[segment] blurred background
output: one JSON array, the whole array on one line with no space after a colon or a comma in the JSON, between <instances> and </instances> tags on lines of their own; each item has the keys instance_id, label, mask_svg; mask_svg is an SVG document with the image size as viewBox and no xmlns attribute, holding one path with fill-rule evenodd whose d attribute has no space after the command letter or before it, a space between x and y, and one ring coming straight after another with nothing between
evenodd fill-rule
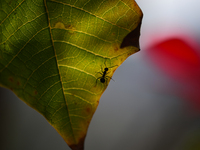
<instances>
[{"instance_id":1,"label":"blurred background","mask_svg":"<svg viewBox=\"0 0 200 150\"><path fill-rule=\"evenodd\" d=\"M141 37L140 39L141 51L131 56L118 68L113 77L115 82L111 81L107 89L101 98L99 105L89 127L85 143L85 150L185 150L200 150L200 43L200 0L136 0L144 14L141 30ZM43 149L53 150L57 149L62 150L70 150L64 141L55 130L41 115L21 101L10 91L0 87L0 150L45 150Z\"/></svg>"}]
</instances>

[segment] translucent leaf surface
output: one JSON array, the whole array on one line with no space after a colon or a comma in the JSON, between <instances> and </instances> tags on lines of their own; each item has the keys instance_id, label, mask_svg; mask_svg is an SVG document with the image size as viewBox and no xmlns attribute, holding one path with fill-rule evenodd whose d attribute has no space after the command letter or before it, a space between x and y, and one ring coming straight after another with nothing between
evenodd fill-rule
<instances>
[{"instance_id":1,"label":"translucent leaf surface","mask_svg":"<svg viewBox=\"0 0 200 150\"><path fill-rule=\"evenodd\" d=\"M114 72L121 63L129 56L139 50L139 38L142 13L134 0L38 0L0 0L0 85L13 91L20 99L43 115L48 121L58 132L72 149L83 149L84 141L90 121L98 105L100 97L106 88ZM109 69L103 75L104 68ZM104 83L101 78L105 79Z\"/></svg>"}]
</instances>

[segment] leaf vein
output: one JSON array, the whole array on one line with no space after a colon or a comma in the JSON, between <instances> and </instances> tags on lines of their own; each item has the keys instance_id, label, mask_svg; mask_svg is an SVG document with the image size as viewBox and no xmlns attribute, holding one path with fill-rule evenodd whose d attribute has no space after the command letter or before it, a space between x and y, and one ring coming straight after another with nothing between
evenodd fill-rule
<instances>
[{"instance_id":1,"label":"leaf vein","mask_svg":"<svg viewBox=\"0 0 200 150\"><path fill-rule=\"evenodd\" d=\"M73 93L65 92L63 92L67 95L72 95L87 103L92 105L92 103L77 95Z\"/></svg>"},{"instance_id":2,"label":"leaf vein","mask_svg":"<svg viewBox=\"0 0 200 150\"><path fill-rule=\"evenodd\" d=\"M13 12L26 0L24 0L20 3L19 4L19 5L14 8L5 18L0 24L1 25Z\"/></svg>"},{"instance_id":3,"label":"leaf vein","mask_svg":"<svg viewBox=\"0 0 200 150\"><path fill-rule=\"evenodd\" d=\"M65 67L77 70L91 76L96 77L94 75L87 72L83 70L72 66L66 65L57 65L60 66Z\"/></svg>"},{"instance_id":4,"label":"leaf vein","mask_svg":"<svg viewBox=\"0 0 200 150\"><path fill-rule=\"evenodd\" d=\"M93 54L97 56L99 56L103 58L105 58L103 55L97 54L91 51L90 51L87 49L77 45L66 41L58 40L54 40L54 42L61 42L66 43L70 45L74 46L87 52Z\"/></svg>"},{"instance_id":5,"label":"leaf vein","mask_svg":"<svg viewBox=\"0 0 200 150\"><path fill-rule=\"evenodd\" d=\"M64 88L65 91L70 90L80 90L85 91L93 95L99 95L97 94L96 94L90 91L83 88Z\"/></svg>"},{"instance_id":6,"label":"leaf vein","mask_svg":"<svg viewBox=\"0 0 200 150\"><path fill-rule=\"evenodd\" d=\"M56 82L47 88L41 95L38 99L37 101L38 101L42 98L44 94L46 94L48 90L49 90L55 85L61 82L59 81Z\"/></svg>"},{"instance_id":7,"label":"leaf vein","mask_svg":"<svg viewBox=\"0 0 200 150\"><path fill-rule=\"evenodd\" d=\"M42 14L29 21L28 21L20 26L11 34L10 35L9 37L8 35L8 37L4 42L0 43L0 45L6 43L10 37L12 37L17 31L25 25L29 23L30 23L35 20L41 16L45 14L46 13L42 13Z\"/></svg>"},{"instance_id":8,"label":"leaf vein","mask_svg":"<svg viewBox=\"0 0 200 150\"><path fill-rule=\"evenodd\" d=\"M53 2L59 3L65 5L76 8L77 9L78 9L90 14L91 15L92 15L108 23L118 27L124 29L128 31L132 31L131 30L121 26L119 26L103 18L92 13L88 11L83 9L83 8L78 7L74 5L66 4L68 3L61 2L54 0L50 0Z\"/></svg>"},{"instance_id":9,"label":"leaf vein","mask_svg":"<svg viewBox=\"0 0 200 150\"><path fill-rule=\"evenodd\" d=\"M46 28L43 28L37 32L35 32L37 33L33 35L24 45L18 52L14 57L13 55L13 57L10 61L9 63L8 61L8 64L4 66L5 67L1 69L0 72L1 72L6 68L7 68L9 64L13 61L24 48L37 34L44 30L48 28L49 27L44 27Z\"/></svg>"},{"instance_id":10,"label":"leaf vein","mask_svg":"<svg viewBox=\"0 0 200 150\"><path fill-rule=\"evenodd\" d=\"M50 60L56 57L54 56L52 57L51 57L45 61L34 70L33 71L29 77L27 79L26 83L24 85L24 89L27 83L31 77L36 71L37 70L43 65Z\"/></svg>"}]
</instances>

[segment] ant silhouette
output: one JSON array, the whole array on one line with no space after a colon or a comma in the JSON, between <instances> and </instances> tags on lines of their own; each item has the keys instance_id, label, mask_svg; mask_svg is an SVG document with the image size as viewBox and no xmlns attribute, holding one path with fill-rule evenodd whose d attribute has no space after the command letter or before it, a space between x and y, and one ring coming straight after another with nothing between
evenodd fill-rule
<instances>
[{"instance_id":1,"label":"ant silhouette","mask_svg":"<svg viewBox=\"0 0 200 150\"><path fill-rule=\"evenodd\" d=\"M104 62L105 66L104 70L103 71L101 66L101 71L103 72L98 72L96 73L100 73L102 76L96 79L96 83L97 85L97 80L101 79L100 80L100 82L103 83L107 82L108 77L109 78L113 80L114 81L111 77L107 76L108 72L108 68L112 68L116 66L118 65L116 65L111 67L107 67L105 63Z\"/></svg>"}]
</instances>

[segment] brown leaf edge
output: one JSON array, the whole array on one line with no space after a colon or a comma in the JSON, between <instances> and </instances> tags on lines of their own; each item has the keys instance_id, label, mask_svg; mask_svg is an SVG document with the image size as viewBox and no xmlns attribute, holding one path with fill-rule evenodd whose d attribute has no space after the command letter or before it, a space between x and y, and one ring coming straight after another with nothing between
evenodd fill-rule
<instances>
[{"instance_id":1,"label":"brown leaf edge","mask_svg":"<svg viewBox=\"0 0 200 150\"><path fill-rule=\"evenodd\" d=\"M132 46L137 47L140 51L140 46L139 42L140 32L142 22L142 18L141 16L141 20L136 28L127 35L123 40L120 46L120 48L129 47L127 46Z\"/></svg>"}]
</instances>

